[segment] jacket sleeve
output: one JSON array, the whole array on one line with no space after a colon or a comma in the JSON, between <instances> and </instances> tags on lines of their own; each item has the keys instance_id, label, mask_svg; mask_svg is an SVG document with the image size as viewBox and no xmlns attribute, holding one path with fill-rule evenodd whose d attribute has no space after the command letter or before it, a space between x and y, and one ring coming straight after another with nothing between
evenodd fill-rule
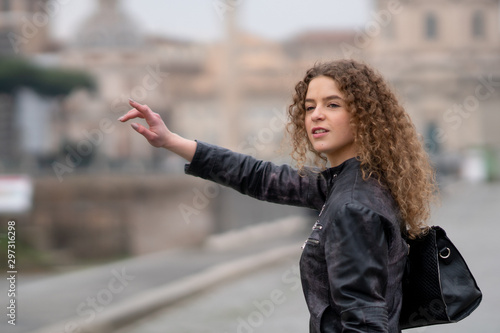
<instances>
[{"instance_id":1,"label":"jacket sleeve","mask_svg":"<svg viewBox=\"0 0 500 333\"><path fill-rule=\"evenodd\" d=\"M342 332L364 332L388 332L388 316L385 298L388 278L388 245L383 226L382 217L365 207L357 204L345 204L336 212L332 225L332 230L326 231L325 252L331 293L334 305L341 313Z\"/></svg>"},{"instance_id":2,"label":"jacket sleeve","mask_svg":"<svg viewBox=\"0 0 500 333\"><path fill-rule=\"evenodd\" d=\"M307 171L301 175L297 170L287 165L278 166L270 162L261 161L247 155L236 153L220 147L197 141L197 146L195 154L191 163L186 165L185 170L186 174L197 176L229 187L259 200L282 204L305 207L319 210L324 203L328 189L328 183L324 175L319 172Z\"/></svg>"}]
</instances>

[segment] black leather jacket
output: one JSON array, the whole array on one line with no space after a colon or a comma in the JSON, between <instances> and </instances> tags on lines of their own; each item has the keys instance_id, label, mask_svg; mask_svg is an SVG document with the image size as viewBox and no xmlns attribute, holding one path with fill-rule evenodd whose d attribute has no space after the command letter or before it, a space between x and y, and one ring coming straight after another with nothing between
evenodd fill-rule
<instances>
[{"instance_id":1,"label":"black leather jacket","mask_svg":"<svg viewBox=\"0 0 500 333\"><path fill-rule=\"evenodd\" d=\"M199 142L192 163L186 165L186 172L230 187L240 192L261 200L282 204L301 206L322 210L304 247L300 263L301 277L304 294L310 313L310 332L400 332L398 323L402 299L402 279L406 258L407 246L401 235L397 206L389 192L374 179L363 180L359 164L355 158L346 161L340 165L321 172L309 171L302 175L288 165L278 166L269 162L265 162L215 146Z\"/></svg>"}]
</instances>

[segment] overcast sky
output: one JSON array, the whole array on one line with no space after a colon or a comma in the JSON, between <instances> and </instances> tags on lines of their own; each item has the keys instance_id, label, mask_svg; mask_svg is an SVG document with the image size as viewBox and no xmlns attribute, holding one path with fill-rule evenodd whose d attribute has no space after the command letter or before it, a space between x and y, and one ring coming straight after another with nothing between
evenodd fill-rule
<instances>
[{"instance_id":1,"label":"overcast sky","mask_svg":"<svg viewBox=\"0 0 500 333\"><path fill-rule=\"evenodd\" d=\"M222 3L232 3L238 8L238 24L245 30L270 39L284 39L302 31L314 29L352 28L358 26L362 26L367 19L370 11L372 1L366 0L227 0L121 0L124 8L146 32L155 34L201 41L208 41L222 38L223 20L218 12L223 9ZM90 15L97 7L97 0L68 0L59 2L60 9L53 19L53 26L54 33L57 38L65 39L71 36L84 19Z\"/></svg>"}]
</instances>

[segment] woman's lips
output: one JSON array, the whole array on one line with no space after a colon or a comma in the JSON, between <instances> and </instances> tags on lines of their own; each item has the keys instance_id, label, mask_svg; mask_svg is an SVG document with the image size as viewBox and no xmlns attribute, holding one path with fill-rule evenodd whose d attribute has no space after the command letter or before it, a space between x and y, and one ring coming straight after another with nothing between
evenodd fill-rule
<instances>
[{"instance_id":1,"label":"woman's lips","mask_svg":"<svg viewBox=\"0 0 500 333\"><path fill-rule=\"evenodd\" d=\"M320 138L328 134L329 131L327 129L320 127L314 127L311 132L312 132L313 139L314 138Z\"/></svg>"}]
</instances>

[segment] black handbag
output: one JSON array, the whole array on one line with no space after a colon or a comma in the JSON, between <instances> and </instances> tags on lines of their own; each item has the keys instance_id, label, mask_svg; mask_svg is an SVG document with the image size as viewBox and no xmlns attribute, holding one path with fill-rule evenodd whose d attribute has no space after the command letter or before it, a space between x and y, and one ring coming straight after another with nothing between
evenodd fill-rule
<instances>
[{"instance_id":1,"label":"black handbag","mask_svg":"<svg viewBox=\"0 0 500 333\"><path fill-rule=\"evenodd\" d=\"M439 227L433 225L424 236L413 240L407 239L409 250L406 269L403 279L403 303L399 322L401 329L406 329L431 325L458 322L466 317L477 308L482 299L482 294L464 259L454 245L447 236L445 231Z\"/></svg>"}]
</instances>

